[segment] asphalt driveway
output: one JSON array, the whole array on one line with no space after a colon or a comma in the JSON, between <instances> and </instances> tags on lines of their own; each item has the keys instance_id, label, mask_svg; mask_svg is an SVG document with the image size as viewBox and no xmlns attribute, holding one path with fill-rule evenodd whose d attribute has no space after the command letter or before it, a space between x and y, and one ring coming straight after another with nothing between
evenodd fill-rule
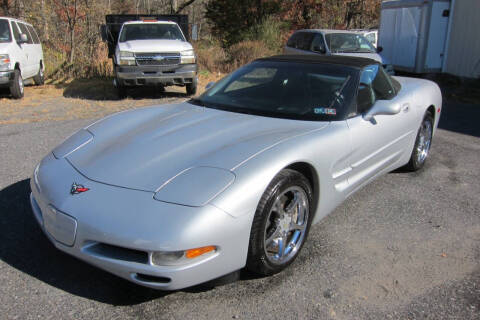
<instances>
[{"instance_id":1,"label":"asphalt driveway","mask_svg":"<svg viewBox=\"0 0 480 320\"><path fill-rule=\"evenodd\" d=\"M36 163L66 136L94 120L80 120L1 125L0 133L0 319L72 318L76 319L135 319L139 318L160 319L386 319L480 319L480 125L480 105L452 104L446 106L426 167L419 173L394 172L383 177L360 191L319 224L313 227L306 245L296 262L286 271L273 277L259 278L244 272L233 275L218 287L202 286L176 292L159 292L137 286L90 266L55 249L41 232L32 215L28 200L30 175Z\"/></svg>"}]
</instances>

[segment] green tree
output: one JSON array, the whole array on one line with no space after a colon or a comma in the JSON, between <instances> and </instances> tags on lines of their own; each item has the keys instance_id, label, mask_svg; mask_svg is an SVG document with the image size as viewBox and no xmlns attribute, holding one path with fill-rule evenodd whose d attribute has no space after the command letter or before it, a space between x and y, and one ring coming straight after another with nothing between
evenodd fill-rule
<instances>
[{"instance_id":1,"label":"green tree","mask_svg":"<svg viewBox=\"0 0 480 320\"><path fill-rule=\"evenodd\" d=\"M278 13L280 9L279 1L271 0L217 0L208 2L206 9L205 16L210 24L212 35L221 41L223 47L228 47L243 40L245 36L245 31L250 29L254 26L259 25L270 15Z\"/></svg>"}]
</instances>

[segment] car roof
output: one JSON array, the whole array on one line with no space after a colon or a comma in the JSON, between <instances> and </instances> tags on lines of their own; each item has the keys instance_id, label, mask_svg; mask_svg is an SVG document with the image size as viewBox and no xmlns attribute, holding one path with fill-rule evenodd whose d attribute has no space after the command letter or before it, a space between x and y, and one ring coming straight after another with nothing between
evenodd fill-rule
<instances>
[{"instance_id":1,"label":"car roof","mask_svg":"<svg viewBox=\"0 0 480 320\"><path fill-rule=\"evenodd\" d=\"M17 22L20 22L30 26L32 26L31 24L27 22L16 18L10 17L6 17L0 16L0 19L4 19Z\"/></svg>"},{"instance_id":2,"label":"car roof","mask_svg":"<svg viewBox=\"0 0 480 320\"><path fill-rule=\"evenodd\" d=\"M348 56L332 55L327 56L319 55L278 55L274 56L261 58L254 61L269 61L292 62L308 63L317 64L330 64L339 65L357 68L363 68L370 65L375 64L379 64L379 62L375 60L367 58L359 57Z\"/></svg>"},{"instance_id":3,"label":"car roof","mask_svg":"<svg viewBox=\"0 0 480 320\"><path fill-rule=\"evenodd\" d=\"M358 34L358 32L353 30L347 30L329 29L302 29L295 32L306 32L319 33L328 34L339 33L343 33Z\"/></svg>"}]
</instances>

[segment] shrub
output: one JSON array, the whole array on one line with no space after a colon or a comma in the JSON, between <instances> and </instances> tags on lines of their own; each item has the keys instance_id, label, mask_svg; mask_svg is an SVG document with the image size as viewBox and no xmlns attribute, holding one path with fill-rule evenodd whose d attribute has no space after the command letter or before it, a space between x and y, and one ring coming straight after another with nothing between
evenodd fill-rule
<instances>
[{"instance_id":1,"label":"shrub","mask_svg":"<svg viewBox=\"0 0 480 320\"><path fill-rule=\"evenodd\" d=\"M194 45L200 71L201 70L206 70L210 72L226 72L225 68L226 54L225 50L218 44L206 43L199 42Z\"/></svg>"},{"instance_id":2,"label":"shrub","mask_svg":"<svg viewBox=\"0 0 480 320\"><path fill-rule=\"evenodd\" d=\"M236 69L241 66L246 64L258 58L270 56L276 53L274 50L268 48L264 42L256 40L254 41L248 40L236 44L230 47L228 51L229 55L228 66L228 73Z\"/></svg>"},{"instance_id":3,"label":"shrub","mask_svg":"<svg viewBox=\"0 0 480 320\"><path fill-rule=\"evenodd\" d=\"M244 37L245 39L254 41L257 40L263 42L267 48L271 50L276 53L280 53L282 50L289 27L288 28L288 23L283 22L273 16L268 16L263 22L258 25L253 26L245 32Z\"/></svg>"}]
</instances>

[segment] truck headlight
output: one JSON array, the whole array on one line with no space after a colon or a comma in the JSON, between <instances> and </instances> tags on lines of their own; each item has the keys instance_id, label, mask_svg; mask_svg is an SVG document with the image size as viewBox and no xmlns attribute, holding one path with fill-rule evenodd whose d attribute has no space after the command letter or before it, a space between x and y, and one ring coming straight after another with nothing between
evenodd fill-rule
<instances>
[{"instance_id":1,"label":"truck headlight","mask_svg":"<svg viewBox=\"0 0 480 320\"><path fill-rule=\"evenodd\" d=\"M195 55L194 50L190 49L192 50L186 50L181 52L181 64L192 64L196 62L196 58Z\"/></svg>"},{"instance_id":2,"label":"truck headlight","mask_svg":"<svg viewBox=\"0 0 480 320\"><path fill-rule=\"evenodd\" d=\"M10 59L8 54L0 54L0 71L6 71L10 70Z\"/></svg>"},{"instance_id":3,"label":"truck headlight","mask_svg":"<svg viewBox=\"0 0 480 320\"><path fill-rule=\"evenodd\" d=\"M119 64L122 65L136 65L135 57L133 52L124 51L120 51L119 58Z\"/></svg>"}]
</instances>

